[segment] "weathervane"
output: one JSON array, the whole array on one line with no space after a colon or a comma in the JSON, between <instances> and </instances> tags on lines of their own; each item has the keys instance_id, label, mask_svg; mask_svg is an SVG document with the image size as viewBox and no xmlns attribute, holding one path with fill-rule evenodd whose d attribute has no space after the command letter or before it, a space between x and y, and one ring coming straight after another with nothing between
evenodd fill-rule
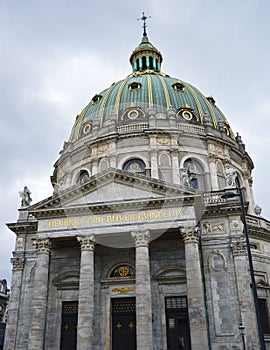
<instances>
[{"instance_id":1,"label":"weathervane","mask_svg":"<svg viewBox=\"0 0 270 350\"><path fill-rule=\"evenodd\" d=\"M142 12L142 17L137 19L138 20L142 20L143 22L143 28L144 30L143 35L146 36L147 36L146 29L147 25L146 27L146 20L150 18L151 18L151 16L147 16L143 13L145 12Z\"/></svg>"}]
</instances>

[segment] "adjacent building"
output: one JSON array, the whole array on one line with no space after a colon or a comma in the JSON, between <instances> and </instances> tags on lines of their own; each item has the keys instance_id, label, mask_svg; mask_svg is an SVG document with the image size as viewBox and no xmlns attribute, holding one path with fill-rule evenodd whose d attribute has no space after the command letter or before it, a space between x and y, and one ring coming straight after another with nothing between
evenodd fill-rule
<instances>
[{"instance_id":1,"label":"adjacent building","mask_svg":"<svg viewBox=\"0 0 270 350\"><path fill-rule=\"evenodd\" d=\"M7 286L7 282L5 279L1 279L3 280L0 280L0 349L3 349L5 332L6 324L7 311L7 307L9 299L9 293L10 291Z\"/></svg>"},{"instance_id":2,"label":"adjacent building","mask_svg":"<svg viewBox=\"0 0 270 350\"><path fill-rule=\"evenodd\" d=\"M133 350L174 350L183 349L204 350L261 349L251 285L251 275L243 224L242 208L238 196L226 200L224 193L230 191L237 195L242 191L247 224L265 346L270 349L269 307L270 249L270 222L261 216L261 209L254 204L251 175L253 163L240 136L232 131L229 123L212 96L206 97L195 86L161 72L162 54L150 42L144 27L143 39L130 56L132 73L94 96L75 120L68 142L65 142L51 178L53 195L31 206L31 193L26 186L21 194L22 200L18 222L7 224L17 237L12 259L13 271L6 337L5 350L41 349L54 350Z\"/></svg>"}]
</instances>

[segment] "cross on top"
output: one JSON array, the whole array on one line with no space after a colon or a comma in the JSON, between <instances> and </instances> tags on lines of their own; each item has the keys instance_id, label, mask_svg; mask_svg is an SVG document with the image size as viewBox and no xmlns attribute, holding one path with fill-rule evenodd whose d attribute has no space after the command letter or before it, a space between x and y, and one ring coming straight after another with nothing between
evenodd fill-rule
<instances>
[{"instance_id":1,"label":"cross on top","mask_svg":"<svg viewBox=\"0 0 270 350\"><path fill-rule=\"evenodd\" d=\"M147 25L146 24L146 20L152 17L150 16L146 16L144 12L142 12L142 17L137 19L138 20L142 20L143 22L143 28L144 30L143 35L146 36L147 36L146 29Z\"/></svg>"}]
</instances>

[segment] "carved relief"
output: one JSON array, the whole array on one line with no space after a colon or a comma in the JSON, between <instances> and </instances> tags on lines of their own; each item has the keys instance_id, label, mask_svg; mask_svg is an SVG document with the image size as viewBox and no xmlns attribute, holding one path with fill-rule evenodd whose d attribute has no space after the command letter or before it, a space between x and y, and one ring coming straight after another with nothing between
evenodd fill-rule
<instances>
[{"instance_id":1,"label":"carved relief","mask_svg":"<svg viewBox=\"0 0 270 350\"><path fill-rule=\"evenodd\" d=\"M222 147L215 145L214 148L215 152L220 155L224 154L223 153L223 151Z\"/></svg>"},{"instance_id":2,"label":"carved relief","mask_svg":"<svg viewBox=\"0 0 270 350\"><path fill-rule=\"evenodd\" d=\"M16 241L16 248L18 249L22 249L24 244L24 240L23 237L18 237Z\"/></svg>"},{"instance_id":3,"label":"carved relief","mask_svg":"<svg viewBox=\"0 0 270 350\"><path fill-rule=\"evenodd\" d=\"M224 223L211 223L207 222L203 224L204 231L205 233L222 232L224 233L225 231Z\"/></svg>"},{"instance_id":4,"label":"carved relief","mask_svg":"<svg viewBox=\"0 0 270 350\"><path fill-rule=\"evenodd\" d=\"M213 270L219 272L223 270L226 270L227 272L227 262L223 254L218 250L213 250L213 252L209 255L208 260L208 269L210 273L212 269Z\"/></svg>"},{"instance_id":5,"label":"carved relief","mask_svg":"<svg viewBox=\"0 0 270 350\"><path fill-rule=\"evenodd\" d=\"M102 144L98 146L97 149L97 154L100 155L104 153L108 150L108 145L106 144Z\"/></svg>"},{"instance_id":6,"label":"carved relief","mask_svg":"<svg viewBox=\"0 0 270 350\"><path fill-rule=\"evenodd\" d=\"M81 250L87 250L94 251L96 242L95 243L95 239L94 235L89 235L91 236L77 236L77 240L79 243L81 247Z\"/></svg>"},{"instance_id":7,"label":"carved relief","mask_svg":"<svg viewBox=\"0 0 270 350\"><path fill-rule=\"evenodd\" d=\"M240 229L239 221L237 220L232 220L231 225L232 232L233 231L239 231Z\"/></svg>"},{"instance_id":8,"label":"carved relief","mask_svg":"<svg viewBox=\"0 0 270 350\"><path fill-rule=\"evenodd\" d=\"M158 145L165 146L170 146L171 144L171 139L168 137L157 137L156 142Z\"/></svg>"}]
</instances>

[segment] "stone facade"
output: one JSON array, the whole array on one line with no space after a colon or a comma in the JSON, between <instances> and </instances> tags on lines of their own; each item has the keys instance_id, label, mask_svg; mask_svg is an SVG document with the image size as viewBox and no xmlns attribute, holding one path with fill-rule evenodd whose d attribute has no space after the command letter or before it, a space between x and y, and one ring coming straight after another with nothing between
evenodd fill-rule
<instances>
[{"instance_id":1,"label":"stone facade","mask_svg":"<svg viewBox=\"0 0 270 350\"><path fill-rule=\"evenodd\" d=\"M166 349L221 350L243 349L244 343L247 349L260 349L257 322L251 288L245 236L241 219L242 209L238 198L223 199L224 191L243 191L257 289L262 319L265 344L270 349L269 307L270 251L270 222L261 217L254 204L251 175L253 164L246 151L240 136L234 137L225 121L215 121L216 110L212 100L203 99L211 115L202 114L202 108L194 98L198 111L185 105L178 113L174 107L168 105L170 96L161 72L145 70L144 74L149 74L147 88L149 104L146 109L125 105L120 122L113 113L105 121L93 119L83 123L85 115L77 117L73 131L78 129L82 135L65 143L52 177L53 195L31 206L24 205L19 211L18 222L7 224L17 237L12 263L13 271L5 350L67 349L119 350L123 349L156 350ZM164 97L163 114L153 104L152 87L159 73ZM181 94L184 87L191 97L195 95L190 86L173 83L175 94ZM137 61L133 61L135 93L141 88L136 70ZM104 96L98 95L91 100L90 106L95 105ZM245 325L244 339L238 328ZM102 109L110 98L107 94ZM135 120L140 114L144 120ZM146 65L155 62L148 59ZM131 117L126 123L125 116Z\"/></svg>"}]
</instances>

